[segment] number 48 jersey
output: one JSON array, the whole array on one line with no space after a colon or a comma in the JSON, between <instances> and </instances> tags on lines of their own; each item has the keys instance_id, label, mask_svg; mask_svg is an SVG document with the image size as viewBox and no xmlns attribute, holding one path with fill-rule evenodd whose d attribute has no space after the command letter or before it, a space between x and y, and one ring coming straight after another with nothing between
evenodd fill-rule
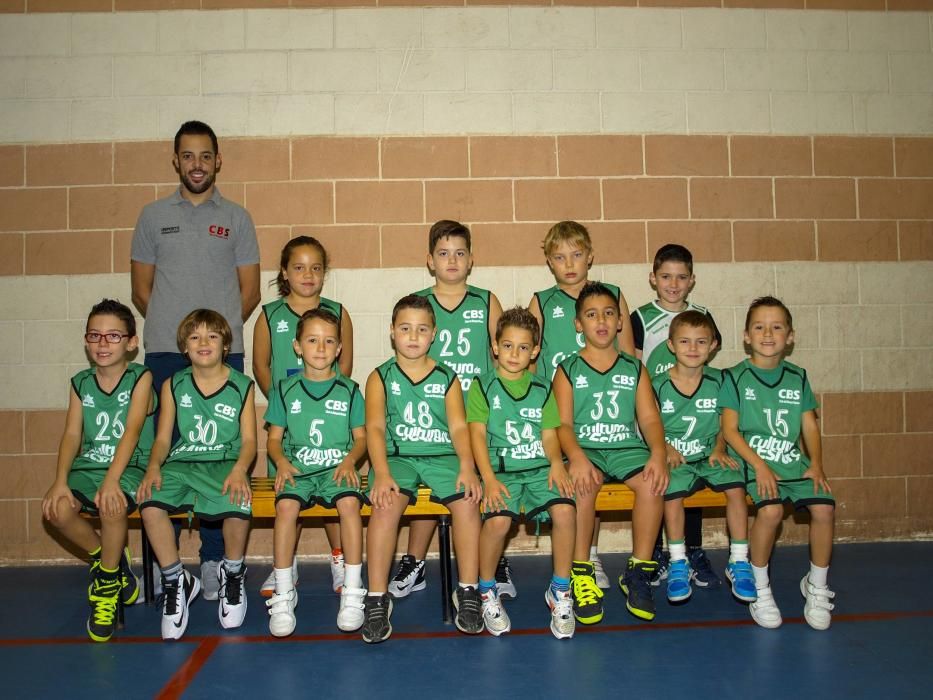
<instances>
[{"instance_id":1,"label":"number 48 jersey","mask_svg":"<svg viewBox=\"0 0 933 700\"><path fill-rule=\"evenodd\" d=\"M388 456L438 456L455 454L448 426L446 406L446 397L457 377L450 368L439 362L420 382L413 382L398 365L396 359L392 358L378 367L377 372L382 382L385 395L386 427L385 436Z\"/></svg>"},{"instance_id":2,"label":"number 48 jersey","mask_svg":"<svg viewBox=\"0 0 933 700\"><path fill-rule=\"evenodd\" d=\"M753 365L747 360L723 372L723 383L719 402L720 410L727 408L737 411L739 419L739 432L752 449L768 464L779 480L799 479L811 462L799 447L803 413L816 409L818 405L809 384L805 370L785 361L773 370L764 370Z\"/></svg>"}]
</instances>

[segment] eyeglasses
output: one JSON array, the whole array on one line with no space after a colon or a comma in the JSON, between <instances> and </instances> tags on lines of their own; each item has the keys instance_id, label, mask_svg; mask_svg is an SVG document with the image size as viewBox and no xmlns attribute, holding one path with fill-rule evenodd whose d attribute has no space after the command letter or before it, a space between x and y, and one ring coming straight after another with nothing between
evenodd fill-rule
<instances>
[{"instance_id":1,"label":"eyeglasses","mask_svg":"<svg viewBox=\"0 0 933 700\"><path fill-rule=\"evenodd\" d=\"M100 343L101 339L106 339L107 343L114 344L119 343L122 339L132 337L128 334L123 334L116 332L101 333L97 332L87 332L84 337L86 342L92 344Z\"/></svg>"}]
</instances>

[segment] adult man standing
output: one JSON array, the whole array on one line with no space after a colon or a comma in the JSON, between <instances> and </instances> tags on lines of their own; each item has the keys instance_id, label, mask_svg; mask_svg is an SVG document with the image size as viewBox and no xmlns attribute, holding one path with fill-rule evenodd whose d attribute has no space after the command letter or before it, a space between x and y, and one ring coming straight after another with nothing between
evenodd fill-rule
<instances>
[{"instance_id":1,"label":"adult man standing","mask_svg":"<svg viewBox=\"0 0 933 700\"><path fill-rule=\"evenodd\" d=\"M216 135L207 124L195 120L182 124L175 137L173 164L180 178L180 186L171 196L146 205L140 215L133 236L131 254L132 300L146 320L144 331L145 363L152 371L154 387L159 391L164 380L188 364L186 357L177 350L176 333L181 319L194 308L210 308L224 315L233 330L233 341L226 363L243 372L244 357L243 324L260 301L259 253L254 225L247 211L242 207L222 197L214 183L222 162ZM221 529L213 523L202 523L200 557L204 599L217 600L219 585L217 569L224 552Z\"/></svg>"}]
</instances>

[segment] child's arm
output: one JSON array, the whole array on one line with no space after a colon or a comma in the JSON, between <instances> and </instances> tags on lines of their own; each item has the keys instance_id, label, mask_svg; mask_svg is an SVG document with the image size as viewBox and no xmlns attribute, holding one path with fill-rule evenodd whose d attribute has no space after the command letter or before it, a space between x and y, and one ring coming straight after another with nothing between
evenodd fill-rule
<instances>
[{"instance_id":1,"label":"child's arm","mask_svg":"<svg viewBox=\"0 0 933 700\"><path fill-rule=\"evenodd\" d=\"M548 489L556 488L561 496L565 498L572 498L574 491L573 481L563 463L560 444L557 429L542 429L542 437L544 452L551 465L548 475Z\"/></svg>"},{"instance_id":2,"label":"child's arm","mask_svg":"<svg viewBox=\"0 0 933 700\"><path fill-rule=\"evenodd\" d=\"M726 448L726 442L722 430L717 435L715 445L713 450L709 457L708 462L710 466L738 470L739 466L738 462L729 455Z\"/></svg>"},{"instance_id":3,"label":"child's arm","mask_svg":"<svg viewBox=\"0 0 933 700\"><path fill-rule=\"evenodd\" d=\"M595 489L599 489L602 483L601 475L586 456L576 439L574 427L574 403L573 390L562 368L558 368L554 376L552 386L557 405L561 423L557 430L559 445L568 460L568 471L576 491L583 496Z\"/></svg>"},{"instance_id":4,"label":"child's arm","mask_svg":"<svg viewBox=\"0 0 933 700\"><path fill-rule=\"evenodd\" d=\"M475 462L483 482L483 507L486 512L499 512L507 506L503 497L510 497L509 491L496 477L490 461L488 453L486 424L479 422L469 422L468 426L472 451L474 456Z\"/></svg>"},{"instance_id":5,"label":"child's arm","mask_svg":"<svg viewBox=\"0 0 933 700\"><path fill-rule=\"evenodd\" d=\"M338 364L340 371L344 376L349 377L352 375L353 360L353 325L349 314L344 307L341 307L340 331L341 335L341 352L338 359Z\"/></svg>"},{"instance_id":6,"label":"child's arm","mask_svg":"<svg viewBox=\"0 0 933 700\"><path fill-rule=\"evenodd\" d=\"M269 326L265 313L261 313L254 326L252 361L252 367L255 380L263 394L268 398L270 394L271 384L271 340Z\"/></svg>"},{"instance_id":7,"label":"child's arm","mask_svg":"<svg viewBox=\"0 0 933 700\"><path fill-rule=\"evenodd\" d=\"M126 513L127 499L119 482L135 450L152 403L152 373L147 371L142 374L132 392L124 427L124 432L118 443L110 466L94 498L95 504L101 514L114 516Z\"/></svg>"},{"instance_id":8,"label":"child's arm","mask_svg":"<svg viewBox=\"0 0 933 700\"><path fill-rule=\"evenodd\" d=\"M333 477L334 482L339 485L344 482L349 487L360 487L360 481L357 466L365 457L367 448L366 431L364 426L359 426L352 429L351 433L354 440L352 448L342 462L335 470Z\"/></svg>"},{"instance_id":9,"label":"child's arm","mask_svg":"<svg viewBox=\"0 0 933 700\"><path fill-rule=\"evenodd\" d=\"M617 336L617 341L619 348L630 355L635 355L636 351L634 340L634 336L630 320L630 312L624 296L620 289L619 299L620 315L620 319L622 323L622 327Z\"/></svg>"},{"instance_id":10,"label":"child's arm","mask_svg":"<svg viewBox=\"0 0 933 700\"><path fill-rule=\"evenodd\" d=\"M536 293L532 297L528 305L528 310L535 318L537 320L541 335L539 342L539 346L543 341L543 316ZM535 373L536 369L537 361L533 361L528 368L530 372Z\"/></svg>"},{"instance_id":11,"label":"child's arm","mask_svg":"<svg viewBox=\"0 0 933 700\"><path fill-rule=\"evenodd\" d=\"M498 322L503 310L500 302L495 294L490 291L489 306L489 317L487 326L490 341L490 345L495 339L496 329ZM496 361L495 356L492 360ZM492 352L490 346L490 353Z\"/></svg>"},{"instance_id":12,"label":"child's arm","mask_svg":"<svg viewBox=\"0 0 933 700\"><path fill-rule=\"evenodd\" d=\"M757 490L760 498L768 500L778 498L777 482L773 472L764 461L748 444L739 431L739 416L736 410L729 408L723 407L721 417L721 430L726 442L742 459L752 467L755 472L755 480L757 484Z\"/></svg>"},{"instance_id":13,"label":"child's arm","mask_svg":"<svg viewBox=\"0 0 933 700\"><path fill-rule=\"evenodd\" d=\"M239 455L222 486L221 495L229 495L230 502L235 505L245 505L251 502L251 490L248 472L255 458L257 441L256 432L256 419L254 391L254 385L250 384L246 398L240 413L240 434L241 446Z\"/></svg>"},{"instance_id":14,"label":"child's arm","mask_svg":"<svg viewBox=\"0 0 933 700\"><path fill-rule=\"evenodd\" d=\"M367 379L365 397L365 429L371 467L370 474L372 480L369 498L374 508L382 508L389 507L393 500L391 494L400 495L400 489L392 477L387 460L387 448L385 436L386 422L386 410L384 388L378 371L374 370Z\"/></svg>"},{"instance_id":15,"label":"child's arm","mask_svg":"<svg viewBox=\"0 0 933 700\"><path fill-rule=\"evenodd\" d=\"M267 457L276 467L276 475L274 489L276 493L280 493L287 482L295 487L294 475L298 473L298 469L294 467L284 454L282 447L282 442L285 430L282 426L270 424L268 429L267 446Z\"/></svg>"},{"instance_id":16,"label":"child's arm","mask_svg":"<svg viewBox=\"0 0 933 700\"><path fill-rule=\"evenodd\" d=\"M636 391L636 415L640 431L651 453L642 473L644 479L650 482L653 495L663 495L667 489L670 478L666 460L667 454L667 444L664 437L664 431L654 392L646 369L643 365L639 368L641 374Z\"/></svg>"},{"instance_id":17,"label":"child's arm","mask_svg":"<svg viewBox=\"0 0 933 700\"><path fill-rule=\"evenodd\" d=\"M150 500L152 488L160 489L162 484L161 467L168 455L171 448L171 439L175 421L176 412L171 387L171 376L163 383L160 400L160 414L155 438L150 453L149 461L146 472L137 489L137 504Z\"/></svg>"},{"instance_id":18,"label":"child's arm","mask_svg":"<svg viewBox=\"0 0 933 700\"><path fill-rule=\"evenodd\" d=\"M461 385L458 381L453 381L445 397L445 406L447 414L448 428L453 446L460 463L460 468L455 488L458 492L463 487L465 500L477 504L482 500L482 488L476 470L473 453L470 444L470 435L466 422Z\"/></svg>"},{"instance_id":19,"label":"child's arm","mask_svg":"<svg viewBox=\"0 0 933 700\"><path fill-rule=\"evenodd\" d=\"M66 498L74 510L78 510L81 506L66 483L72 464L79 453L83 430L83 420L81 399L73 389L70 393L68 410L66 416L65 427L58 450L58 459L55 480L43 499L42 504L42 512L46 520L51 520L58 517L58 505L60 500Z\"/></svg>"},{"instance_id":20,"label":"child's arm","mask_svg":"<svg viewBox=\"0 0 933 700\"><path fill-rule=\"evenodd\" d=\"M814 494L818 493L821 488L827 492L832 492L823 470L821 439L819 424L814 410L804 411L801 417L801 433L806 450L810 458L810 467L804 472L802 476L813 480L814 488Z\"/></svg>"}]
</instances>

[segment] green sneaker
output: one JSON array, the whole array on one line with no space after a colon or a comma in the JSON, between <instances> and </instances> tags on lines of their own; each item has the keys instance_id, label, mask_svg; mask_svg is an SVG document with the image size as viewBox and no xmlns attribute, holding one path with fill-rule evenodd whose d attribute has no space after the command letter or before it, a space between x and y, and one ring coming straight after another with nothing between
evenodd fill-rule
<instances>
[{"instance_id":1,"label":"green sneaker","mask_svg":"<svg viewBox=\"0 0 933 700\"><path fill-rule=\"evenodd\" d=\"M595 571L593 563L586 561L574 561L571 570L571 589L573 596L573 615L582 624L595 624L602 620L604 615L602 600L604 594L595 581Z\"/></svg>"},{"instance_id":2,"label":"green sneaker","mask_svg":"<svg viewBox=\"0 0 933 700\"><path fill-rule=\"evenodd\" d=\"M106 642L111 638L114 628L116 612L121 585L117 578L107 579L99 572L90 586L88 598L91 609L87 622L87 630L90 638L97 642Z\"/></svg>"}]
</instances>

